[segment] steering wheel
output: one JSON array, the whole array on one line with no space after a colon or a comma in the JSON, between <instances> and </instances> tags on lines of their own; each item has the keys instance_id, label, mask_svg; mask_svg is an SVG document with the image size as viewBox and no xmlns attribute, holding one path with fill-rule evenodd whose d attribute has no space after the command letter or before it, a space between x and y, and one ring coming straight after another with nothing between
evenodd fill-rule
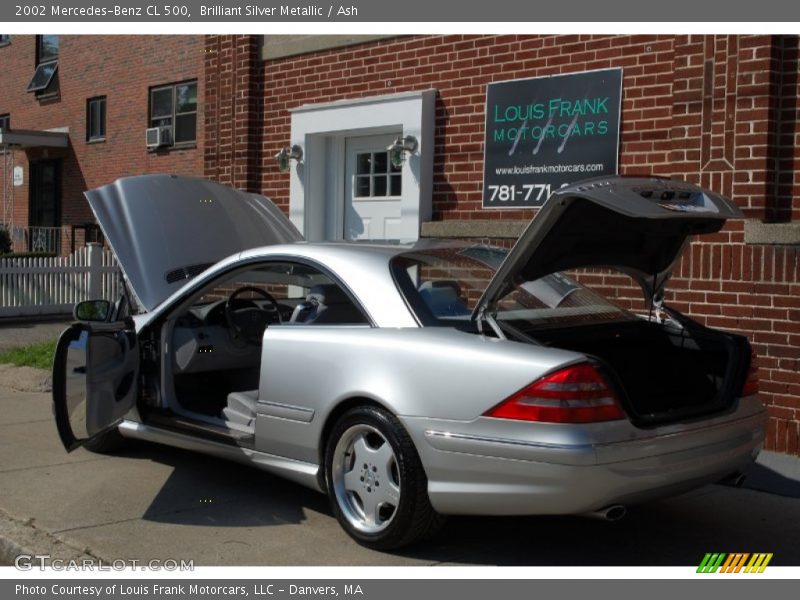
<instances>
[{"instance_id":1,"label":"steering wheel","mask_svg":"<svg viewBox=\"0 0 800 600\"><path fill-rule=\"evenodd\" d=\"M278 302L267 292L254 286L243 286L234 291L228 298L225 304L225 316L229 328L236 337L240 337L250 344L260 345L264 331L269 324L275 322L282 323ZM260 307L254 301L246 299L240 300L238 296L249 292L260 296L269 303L266 307ZM235 307L237 303L247 303L243 306Z\"/></svg>"}]
</instances>

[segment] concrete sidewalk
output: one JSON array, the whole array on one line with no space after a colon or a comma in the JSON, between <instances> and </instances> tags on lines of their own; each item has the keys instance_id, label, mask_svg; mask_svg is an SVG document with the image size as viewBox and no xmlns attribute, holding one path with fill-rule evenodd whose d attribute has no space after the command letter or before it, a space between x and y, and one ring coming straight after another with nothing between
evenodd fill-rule
<instances>
[{"instance_id":1,"label":"concrete sidewalk","mask_svg":"<svg viewBox=\"0 0 800 600\"><path fill-rule=\"evenodd\" d=\"M743 487L776 495L800 499L800 458L771 452L762 452L759 456L756 463L749 470Z\"/></svg>"},{"instance_id":2,"label":"concrete sidewalk","mask_svg":"<svg viewBox=\"0 0 800 600\"><path fill-rule=\"evenodd\" d=\"M753 469L749 488L739 489L713 485L676 498L632 509L626 518L614 524L577 517L451 518L440 535L425 544L397 554L368 551L349 540L332 516L324 496L251 468L157 445L139 444L116 456L100 456L81 449L69 455L61 447L51 415L49 394L0 389L0 563L8 564L23 550L61 558L96 557L109 561L117 559L192 559L196 565L427 565L455 564L526 565L696 565L708 551L774 552L773 565L800 565L800 483L800 460L766 453Z\"/></svg>"}]
</instances>

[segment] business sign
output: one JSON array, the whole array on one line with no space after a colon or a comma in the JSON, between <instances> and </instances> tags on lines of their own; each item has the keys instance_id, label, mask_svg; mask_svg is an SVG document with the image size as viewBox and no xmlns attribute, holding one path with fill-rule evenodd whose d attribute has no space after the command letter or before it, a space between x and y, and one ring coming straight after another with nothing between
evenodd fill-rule
<instances>
[{"instance_id":1,"label":"business sign","mask_svg":"<svg viewBox=\"0 0 800 600\"><path fill-rule=\"evenodd\" d=\"M24 181L24 172L22 166L15 166L13 169L13 184L15 187L19 187L23 185Z\"/></svg>"},{"instance_id":2,"label":"business sign","mask_svg":"<svg viewBox=\"0 0 800 600\"><path fill-rule=\"evenodd\" d=\"M540 206L552 192L565 185L585 178L616 174L618 166L622 69L618 68L494 83L487 85L483 208L519 208Z\"/></svg>"}]
</instances>

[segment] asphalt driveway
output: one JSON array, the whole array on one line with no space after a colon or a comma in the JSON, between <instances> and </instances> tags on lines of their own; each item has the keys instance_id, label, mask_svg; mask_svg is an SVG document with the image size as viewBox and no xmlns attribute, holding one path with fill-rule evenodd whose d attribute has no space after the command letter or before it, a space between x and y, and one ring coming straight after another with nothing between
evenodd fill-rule
<instances>
[{"instance_id":1,"label":"asphalt driveway","mask_svg":"<svg viewBox=\"0 0 800 600\"><path fill-rule=\"evenodd\" d=\"M13 374L5 370L0 381L0 558L7 562L22 548L68 559L88 554L102 559L193 559L196 565L432 565L449 564L512 565L696 565L708 551L774 552L773 565L800 565L800 470L796 459L766 454L766 465L755 465L750 485L770 492L712 485L683 496L632 510L622 522L610 523L583 518L451 518L442 533L427 544L396 554L376 553L357 546L339 528L323 496L254 469L171 448L141 443L115 456L100 456L81 449L68 456L58 442L47 393L14 391L4 385Z\"/></svg>"}]
</instances>

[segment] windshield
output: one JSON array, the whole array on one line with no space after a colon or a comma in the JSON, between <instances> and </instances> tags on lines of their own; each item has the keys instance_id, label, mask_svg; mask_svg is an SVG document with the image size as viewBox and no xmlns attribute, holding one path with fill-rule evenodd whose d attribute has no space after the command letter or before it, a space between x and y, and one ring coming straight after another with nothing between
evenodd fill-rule
<instances>
[{"instance_id":1,"label":"windshield","mask_svg":"<svg viewBox=\"0 0 800 600\"><path fill-rule=\"evenodd\" d=\"M483 292L507 254L507 249L479 246L470 246L414 251L399 255L392 260L392 269L397 285L422 324L428 326L453 326L467 330L474 330L470 317ZM553 273L535 280L517 282L514 288L497 302L495 318L499 322L514 325L524 321L526 331L533 328L583 324L634 319L633 315L564 273Z\"/></svg>"}]
</instances>

